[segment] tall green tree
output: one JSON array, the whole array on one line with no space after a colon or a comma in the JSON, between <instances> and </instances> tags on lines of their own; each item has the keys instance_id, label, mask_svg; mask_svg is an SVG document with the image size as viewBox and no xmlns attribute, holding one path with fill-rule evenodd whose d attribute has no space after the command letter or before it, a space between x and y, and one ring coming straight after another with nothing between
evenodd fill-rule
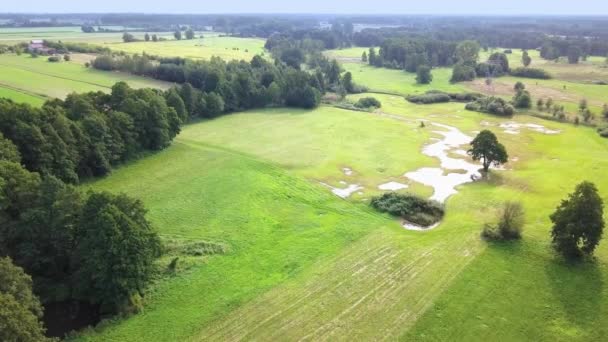
<instances>
[{"instance_id":1,"label":"tall green tree","mask_svg":"<svg viewBox=\"0 0 608 342\"><path fill-rule=\"evenodd\" d=\"M377 59L376 51L374 47L370 47L369 50L368 60L370 65L376 65L376 57Z\"/></svg>"},{"instance_id":2,"label":"tall green tree","mask_svg":"<svg viewBox=\"0 0 608 342\"><path fill-rule=\"evenodd\" d=\"M189 29L185 31L185 33L186 39L190 40L194 39L195 33L190 27Z\"/></svg>"},{"instance_id":3,"label":"tall green tree","mask_svg":"<svg viewBox=\"0 0 608 342\"><path fill-rule=\"evenodd\" d=\"M367 63L368 61L368 57L366 51L363 51L361 58L361 60L363 63Z\"/></svg>"},{"instance_id":4,"label":"tall green tree","mask_svg":"<svg viewBox=\"0 0 608 342\"><path fill-rule=\"evenodd\" d=\"M348 94L349 93L354 93L355 89L355 87L353 81L351 72L346 72L342 77L342 85Z\"/></svg>"},{"instance_id":5,"label":"tall green tree","mask_svg":"<svg viewBox=\"0 0 608 342\"><path fill-rule=\"evenodd\" d=\"M531 64L532 60L527 50L524 50L522 56L522 64L525 66L523 67L527 67Z\"/></svg>"},{"instance_id":6,"label":"tall green tree","mask_svg":"<svg viewBox=\"0 0 608 342\"><path fill-rule=\"evenodd\" d=\"M595 185L590 182L586 181L577 185L574 192L568 196L568 198L562 201L550 218L553 223L551 235L554 249L566 258L578 258L592 255L602 236L604 227L603 210L603 202Z\"/></svg>"},{"instance_id":7,"label":"tall green tree","mask_svg":"<svg viewBox=\"0 0 608 342\"><path fill-rule=\"evenodd\" d=\"M471 148L467 152L475 161L481 160L482 162L484 172L488 172L490 165L498 166L507 162L508 160L508 155L506 149L498 140L494 133L489 130L483 130L477 135L471 143Z\"/></svg>"},{"instance_id":8,"label":"tall green tree","mask_svg":"<svg viewBox=\"0 0 608 342\"><path fill-rule=\"evenodd\" d=\"M32 292L32 280L21 268L14 265L8 257L0 257L0 341L39 342L50 340L44 336L45 330L41 321L42 313L42 308L38 299Z\"/></svg>"},{"instance_id":9,"label":"tall green tree","mask_svg":"<svg viewBox=\"0 0 608 342\"><path fill-rule=\"evenodd\" d=\"M16 163L20 163L21 159L20 153L14 143L10 140L5 138L0 131L0 160L3 160Z\"/></svg>"},{"instance_id":10,"label":"tall green tree","mask_svg":"<svg viewBox=\"0 0 608 342\"><path fill-rule=\"evenodd\" d=\"M480 46L476 41L467 40L458 44L456 48L455 55L459 62L467 65L474 66L477 62L479 58Z\"/></svg>"},{"instance_id":11,"label":"tall green tree","mask_svg":"<svg viewBox=\"0 0 608 342\"><path fill-rule=\"evenodd\" d=\"M160 253L160 240L145 217L146 211L139 200L134 200L124 195L115 195L105 193L90 193L82 211L81 222L77 235L77 242L72 259L73 266L76 270L74 276L78 280L74 289L76 296L101 306L103 312L115 312L131 302L131 298L142 293L153 272L153 261Z\"/></svg>"},{"instance_id":12,"label":"tall green tree","mask_svg":"<svg viewBox=\"0 0 608 342\"><path fill-rule=\"evenodd\" d=\"M417 75L416 78L416 82L419 84L428 84L432 82L433 78L431 71L431 67L430 67L426 65L419 65L416 71Z\"/></svg>"},{"instance_id":13,"label":"tall green tree","mask_svg":"<svg viewBox=\"0 0 608 342\"><path fill-rule=\"evenodd\" d=\"M570 46L568 49L567 53L568 61L570 64L576 64L578 63L580 59L582 54L582 50L577 46Z\"/></svg>"},{"instance_id":14,"label":"tall green tree","mask_svg":"<svg viewBox=\"0 0 608 342\"><path fill-rule=\"evenodd\" d=\"M181 40L182 38L182 34L181 29L180 31L179 29L174 32L174 38L177 40Z\"/></svg>"}]
</instances>

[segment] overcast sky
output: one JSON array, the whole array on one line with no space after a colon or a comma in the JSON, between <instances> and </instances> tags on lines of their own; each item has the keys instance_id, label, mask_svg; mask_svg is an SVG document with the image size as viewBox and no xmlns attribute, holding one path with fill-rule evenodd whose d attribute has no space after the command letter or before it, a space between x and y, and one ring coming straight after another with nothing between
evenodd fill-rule
<instances>
[{"instance_id":1,"label":"overcast sky","mask_svg":"<svg viewBox=\"0 0 608 342\"><path fill-rule=\"evenodd\" d=\"M552 15L565 14L578 15L583 14L608 15L608 0L414 0L298 0L180 0L176 1L156 0L89 0L0 0L0 12L44 12L48 13L77 12L124 12L167 13L350 13L373 14L497 14L501 15L518 14L541 14Z\"/></svg>"}]
</instances>

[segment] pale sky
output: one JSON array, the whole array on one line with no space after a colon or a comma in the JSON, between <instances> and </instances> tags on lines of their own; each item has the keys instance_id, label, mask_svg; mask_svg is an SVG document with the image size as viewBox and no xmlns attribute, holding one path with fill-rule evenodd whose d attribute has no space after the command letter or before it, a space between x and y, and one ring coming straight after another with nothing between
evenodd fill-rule
<instances>
[{"instance_id":1,"label":"pale sky","mask_svg":"<svg viewBox=\"0 0 608 342\"><path fill-rule=\"evenodd\" d=\"M363 1L353 0L190 0L167 1L141 0L103 0L99 1L73 0L0 0L0 12L72 13L117 12L160 13L186 13L190 14L219 13L313 13L374 14L489 14L506 15L529 14L560 15L608 15L608 0L440 0L367 0Z\"/></svg>"}]
</instances>

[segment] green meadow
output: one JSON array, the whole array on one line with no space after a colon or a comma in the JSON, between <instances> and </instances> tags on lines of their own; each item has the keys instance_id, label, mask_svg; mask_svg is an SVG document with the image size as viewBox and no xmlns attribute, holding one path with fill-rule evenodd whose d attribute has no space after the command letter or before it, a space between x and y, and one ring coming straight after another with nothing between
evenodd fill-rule
<instances>
[{"instance_id":1,"label":"green meadow","mask_svg":"<svg viewBox=\"0 0 608 342\"><path fill-rule=\"evenodd\" d=\"M104 325L77 338L84 341L209 340L337 339L369 340L382 336L389 339L418 340L581 340L599 339L606 333L608 292L602 285L607 277L608 246L600 244L595 265L572 267L555 257L549 245L549 215L562 198L582 179L594 180L606 200L608 183L603 175L608 163L606 141L589 128L545 121L523 114L508 120L463 110L464 104L412 105L399 96L374 94L384 106L376 113L354 112L324 106L312 111L274 109L245 112L186 126L174 145L161 153L117 170L113 175L85 186L99 190L122 191L142 199L150 210L150 218L163 237L219 241L231 247L227 255L210 257L201 265L154 286L144 313ZM418 128L418 118L453 126L468 134L490 127L506 146L512 159L505 171L494 171L489 180L463 185L447 203L447 215L440 226L428 232L407 231L395 219L371 212L366 199L378 192L376 185L391 180L412 184L414 193L429 194L430 190L407 180L401 174L425 166L438 166L437 160L423 156L419 150L435 136L432 125ZM497 208L505 200L523 201L527 218L522 242L509 244L487 244L478 237L483 223L492 219ZM362 194L343 200L332 195L320 181L340 186L339 180L365 185ZM519 135L507 134L498 125L507 121L541 125L561 132L551 136L522 128ZM351 177L342 173L342 167L353 168Z\"/></svg>"},{"instance_id":2,"label":"green meadow","mask_svg":"<svg viewBox=\"0 0 608 342\"><path fill-rule=\"evenodd\" d=\"M72 92L101 91L108 91L116 82L125 81L135 88L152 87L165 89L171 87L169 83L123 73L101 71L86 67L75 62L67 62L51 63L44 57L33 58L29 55L1 54L0 59L0 92L15 100L24 99L28 102L35 104L40 104L40 99L61 98Z\"/></svg>"},{"instance_id":3,"label":"green meadow","mask_svg":"<svg viewBox=\"0 0 608 342\"><path fill-rule=\"evenodd\" d=\"M80 185L83 191L91 189L126 193L145 202L150 221L163 239L215 242L227 246L226 254L201 257L199 262L178 261L178 273L156 281L145 297L145 309L138 314L106 321L69 338L75 341L372 340L435 341L602 341L608 333L608 242L599 244L594 262L572 265L556 257L550 246L550 214L579 181L588 180L596 184L604 201L608 200L608 140L599 136L594 128L543 120L523 112L508 119L464 110L464 103L418 105L407 102L403 96L434 90L454 92L479 91L509 98L515 81L525 82L534 99L551 97L574 113L579 100L586 97L595 112L608 100L608 86L590 84L608 74L601 58L592 58L578 65L541 60L536 51L530 51L533 66L544 68L556 77L550 81L505 77L493 80L493 87L487 87L483 81L450 84L451 68L433 68L433 83L418 86L413 73L367 66L359 61L364 47L325 52L341 61L344 71L350 71L356 83L368 87L368 93L347 96L347 102L371 95L381 101L383 107L373 112L352 111L325 105L313 110L273 108L236 113L186 125L170 147L116 169L111 175ZM510 159L503 170L493 170L489 178L459 186L446 203L446 216L439 226L429 231L406 231L399 220L370 209L369 198L382 193L377 186L392 181L409 185L406 191L429 197L433 188L409 180L403 174L424 167L439 167L439 160L421 154L423 147L441 137L433 123L449 125L472 137L481 129L491 129L506 146ZM88 69L78 62L49 63L45 57L0 55L0 96L39 106L46 98L63 97L71 92L108 91L116 81L126 81L133 87L169 88L171 84L126 74ZM117 51L202 59L213 57L248 60L264 51L264 40L210 35L195 40L123 43L118 35L95 34L94 41ZM521 201L527 214L521 242L489 244L480 238L481 229L507 200ZM80 41L90 39L78 27L47 30L0 30L0 43L38 38ZM362 188L344 200L334 195L329 187L343 188L354 183ZM560 133L545 134L526 128L526 124L540 125ZM512 135L499 125L509 122L523 125ZM520 66L521 50L509 55L511 66Z\"/></svg>"}]
</instances>

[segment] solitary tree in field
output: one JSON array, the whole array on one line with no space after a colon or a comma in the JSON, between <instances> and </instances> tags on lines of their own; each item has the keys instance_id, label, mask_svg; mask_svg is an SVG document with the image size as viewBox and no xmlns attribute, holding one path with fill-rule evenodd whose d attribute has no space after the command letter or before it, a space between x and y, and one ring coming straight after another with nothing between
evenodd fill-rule
<instances>
[{"instance_id":1,"label":"solitary tree in field","mask_svg":"<svg viewBox=\"0 0 608 342\"><path fill-rule=\"evenodd\" d=\"M552 98L548 98L545 104L546 109L547 111L550 110L553 105L553 101Z\"/></svg>"},{"instance_id":2,"label":"solitary tree in field","mask_svg":"<svg viewBox=\"0 0 608 342\"><path fill-rule=\"evenodd\" d=\"M507 162L508 160L508 155L504 145L498 142L497 138L494 133L488 130L483 130L477 135L471 143L471 148L467 152L475 161L482 160L483 170L487 173L491 165L498 166Z\"/></svg>"},{"instance_id":3,"label":"solitary tree in field","mask_svg":"<svg viewBox=\"0 0 608 342\"><path fill-rule=\"evenodd\" d=\"M186 38L186 39L190 40L194 39L195 34L194 31L190 28L185 32Z\"/></svg>"},{"instance_id":4,"label":"solitary tree in field","mask_svg":"<svg viewBox=\"0 0 608 342\"><path fill-rule=\"evenodd\" d=\"M354 85L351 72L346 72L342 77L342 85L348 94L349 93L354 93Z\"/></svg>"},{"instance_id":5,"label":"solitary tree in field","mask_svg":"<svg viewBox=\"0 0 608 342\"><path fill-rule=\"evenodd\" d=\"M374 48L372 46L369 50L369 54L368 59L370 65L375 65L376 59L376 52Z\"/></svg>"},{"instance_id":6,"label":"solitary tree in field","mask_svg":"<svg viewBox=\"0 0 608 342\"><path fill-rule=\"evenodd\" d=\"M543 111L545 107L544 106L544 102L542 98L539 98L537 101L537 108L539 111Z\"/></svg>"},{"instance_id":7,"label":"solitary tree in field","mask_svg":"<svg viewBox=\"0 0 608 342\"><path fill-rule=\"evenodd\" d=\"M578 63L581 56L582 52L580 48L576 46L572 46L568 49L567 53L568 61L570 64L576 64Z\"/></svg>"},{"instance_id":8,"label":"solitary tree in field","mask_svg":"<svg viewBox=\"0 0 608 342\"><path fill-rule=\"evenodd\" d=\"M523 51L522 60L522 65L523 63L524 67L528 67L531 63L532 60L530 56L529 55L527 50L525 50Z\"/></svg>"},{"instance_id":9,"label":"solitary tree in field","mask_svg":"<svg viewBox=\"0 0 608 342\"><path fill-rule=\"evenodd\" d=\"M576 186L574 193L570 194L567 199L562 201L550 218L553 223L552 234L552 244L556 251L567 258L578 258L591 255L598 244L602 236L604 226L603 211L603 202L598 193L597 189L593 183L586 181Z\"/></svg>"},{"instance_id":10,"label":"solitary tree in field","mask_svg":"<svg viewBox=\"0 0 608 342\"><path fill-rule=\"evenodd\" d=\"M179 29L174 32L174 36L176 40L180 40L182 39L182 35L181 30L180 31Z\"/></svg>"},{"instance_id":11,"label":"solitary tree in field","mask_svg":"<svg viewBox=\"0 0 608 342\"><path fill-rule=\"evenodd\" d=\"M367 54L365 51L362 53L361 60L363 63L367 63L368 59Z\"/></svg>"},{"instance_id":12,"label":"solitary tree in field","mask_svg":"<svg viewBox=\"0 0 608 342\"><path fill-rule=\"evenodd\" d=\"M146 33L144 37L144 39L146 42L150 41L150 37L149 33Z\"/></svg>"},{"instance_id":13,"label":"solitary tree in field","mask_svg":"<svg viewBox=\"0 0 608 342\"><path fill-rule=\"evenodd\" d=\"M579 110L581 113L588 108L588 103L586 99L581 99L579 103Z\"/></svg>"},{"instance_id":14,"label":"solitary tree in field","mask_svg":"<svg viewBox=\"0 0 608 342\"><path fill-rule=\"evenodd\" d=\"M155 34L152 35L152 40L153 42L157 42L158 40L158 36Z\"/></svg>"},{"instance_id":15,"label":"solitary tree in field","mask_svg":"<svg viewBox=\"0 0 608 342\"><path fill-rule=\"evenodd\" d=\"M417 73L416 80L418 84L427 84L431 83L433 78L430 67L425 65L421 65L417 67Z\"/></svg>"}]
</instances>

